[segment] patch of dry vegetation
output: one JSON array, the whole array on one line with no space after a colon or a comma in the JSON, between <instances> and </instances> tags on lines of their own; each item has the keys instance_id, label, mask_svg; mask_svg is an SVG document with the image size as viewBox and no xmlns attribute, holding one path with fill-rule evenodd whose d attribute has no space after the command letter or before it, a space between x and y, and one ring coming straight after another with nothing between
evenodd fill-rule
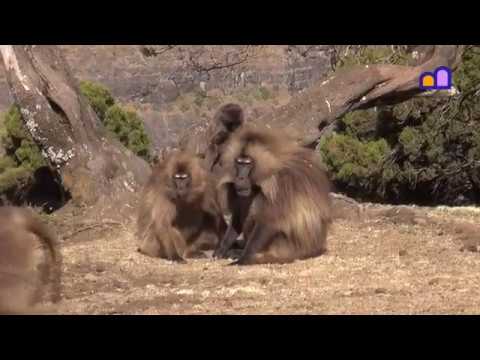
<instances>
[{"instance_id":1,"label":"patch of dry vegetation","mask_svg":"<svg viewBox=\"0 0 480 360\"><path fill-rule=\"evenodd\" d=\"M480 312L480 257L478 253L460 251L461 243L454 231L441 230L436 222L407 223L390 221L386 216L360 220L341 219L335 222L329 240L329 252L321 257L286 265L265 265L245 267L231 267L226 260L191 260L184 265L142 256L135 251L133 220L122 222L122 226L108 226L89 229L64 240L65 299L59 309L61 313L70 314L459 314L463 313L476 314ZM469 221L478 223L480 219L477 209L425 209L429 219L458 222L465 221L465 211L469 213ZM74 230L77 226L70 217L66 225ZM63 222L58 216L55 223L58 228Z\"/></svg>"}]
</instances>

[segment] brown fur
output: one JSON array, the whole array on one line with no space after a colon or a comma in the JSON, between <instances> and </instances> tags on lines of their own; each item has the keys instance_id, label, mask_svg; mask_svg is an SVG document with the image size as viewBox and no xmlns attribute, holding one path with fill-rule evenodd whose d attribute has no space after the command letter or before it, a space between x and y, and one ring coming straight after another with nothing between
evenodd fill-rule
<instances>
[{"instance_id":1,"label":"brown fur","mask_svg":"<svg viewBox=\"0 0 480 360\"><path fill-rule=\"evenodd\" d=\"M203 169L199 158L185 151L173 151L162 159L153 170L150 178L144 190L142 202L139 210L137 224L137 236L140 242L139 251L147 256L158 257L181 262L186 258L202 255L201 251L214 249L226 229L226 225L219 206L215 200L214 186L207 172ZM187 196L182 200L176 199L176 192L172 177L180 168L191 175L191 182Z\"/></svg>"},{"instance_id":2,"label":"brown fur","mask_svg":"<svg viewBox=\"0 0 480 360\"><path fill-rule=\"evenodd\" d=\"M225 146L232 134L245 124L244 112L240 105L233 103L229 103L220 107L215 114L212 125L209 130L207 136L208 145L205 157L206 168L215 174L218 174L222 166L222 157Z\"/></svg>"},{"instance_id":3,"label":"brown fur","mask_svg":"<svg viewBox=\"0 0 480 360\"><path fill-rule=\"evenodd\" d=\"M235 213L239 199L233 187L235 175L235 159L241 155L251 156L255 164L250 177L252 184L258 189L248 210L248 217L241 226L248 246L250 242L255 242L259 232L269 231L272 235L266 248L257 249L253 254L243 254L239 263L286 263L298 259L303 259L320 255L326 251L327 230L331 222L331 202L329 194L330 186L326 174L314 157L314 152L299 145L293 139L282 132L246 126L233 135L223 156L226 174L218 184L222 204Z\"/></svg>"},{"instance_id":4,"label":"brown fur","mask_svg":"<svg viewBox=\"0 0 480 360\"><path fill-rule=\"evenodd\" d=\"M44 313L42 309L36 307L43 297L45 291L50 284L51 290L51 301L55 303L60 300L61 286L61 270L62 262L61 255L57 248L58 246L56 237L50 229L31 211L25 208L7 207L0 207L0 313L7 314ZM48 254L48 259L39 262L39 249Z\"/></svg>"}]
</instances>

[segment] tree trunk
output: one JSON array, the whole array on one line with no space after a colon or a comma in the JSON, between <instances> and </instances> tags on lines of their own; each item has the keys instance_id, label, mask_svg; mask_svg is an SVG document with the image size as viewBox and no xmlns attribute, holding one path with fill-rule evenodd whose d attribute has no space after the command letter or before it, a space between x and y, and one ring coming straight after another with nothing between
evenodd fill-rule
<instances>
[{"instance_id":1,"label":"tree trunk","mask_svg":"<svg viewBox=\"0 0 480 360\"><path fill-rule=\"evenodd\" d=\"M73 201L78 204L92 205L98 202L134 192L142 185L149 174L150 168L146 162L132 153L108 134L87 101L80 93L78 85L58 46L12 45L1 45L0 49L5 67L9 86L15 101L20 109L25 125L52 168L59 172L65 189L70 192Z\"/></svg>"}]
</instances>

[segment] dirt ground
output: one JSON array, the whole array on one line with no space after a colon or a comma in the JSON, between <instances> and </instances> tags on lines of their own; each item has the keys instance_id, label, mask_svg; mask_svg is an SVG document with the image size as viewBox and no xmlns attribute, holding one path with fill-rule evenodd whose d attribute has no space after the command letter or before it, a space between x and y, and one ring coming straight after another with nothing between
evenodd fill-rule
<instances>
[{"instance_id":1,"label":"dirt ground","mask_svg":"<svg viewBox=\"0 0 480 360\"><path fill-rule=\"evenodd\" d=\"M64 299L58 309L60 314L465 314L480 314L480 253L460 250L462 244L454 235L433 225L395 224L384 219L374 219L362 222L345 220L336 220L329 237L329 253L321 257L285 265L262 265L243 267L228 266L228 260L191 260L186 264L177 264L159 259L149 258L137 253L132 225L111 225L105 228L82 232L63 241L64 267ZM430 216L440 219L455 219L480 224L480 210L458 211L437 209L431 211Z\"/></svg>"}]
</instances>

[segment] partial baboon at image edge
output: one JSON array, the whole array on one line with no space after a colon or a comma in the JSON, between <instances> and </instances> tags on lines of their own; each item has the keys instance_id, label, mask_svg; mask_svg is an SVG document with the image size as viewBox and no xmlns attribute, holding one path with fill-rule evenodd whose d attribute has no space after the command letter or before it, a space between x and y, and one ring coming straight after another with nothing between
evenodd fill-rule
<instances>
[{"instance_id":1,"label":"partial baboon at image edge","mask_svg":"<svg viewBox=\"0 0 480 360\"><path fill-rule=\"evenodd\" d=\"M39 218L34 212L26 208L5 206L0 208L0 314L26 314L45 313L47 308L41 304L48 301L54 304L61 300L62 274L62 257L56 234L45 224Z\"/></svg>"},{"instance_id":2,"label":"partial baboon at image edge","mask_svg":"<svg viewBox=\"0 0 480 360\"><path fill-rule=\"evenodd\" d=\"M174 150L165 155L154 168L151 176L143 191L137 219L137 238L139 242L138 251L149 256L162 258L174 261L183 262L186 258L204 256L204 251L213 250L222 237L226 227L220 208L216 201L214 187L209 174L203 167L200 158L187 151Z\"/></svg>"},{"instance_id":3,"label":"partial baboon at image edge","mask_svg":"<svg viewBox=\"0 0 480 360\"><path fill-rule=\"evenodd\" d=\"M321 255L327 251L327 233L332 220L332 215L329 180L324 170L315 159L313 151L300 146L292 137L279 130L266 129L260 126L245 126L234 134L226 147L223 157L225 174L218 184L219 197L223 208L232 213L232 223L215 254L223 257L236 236L243 232L246 242L244 252L234 264L277 263L287 263L299 259L304 259Z\"/></svg>"}]
</instances>

